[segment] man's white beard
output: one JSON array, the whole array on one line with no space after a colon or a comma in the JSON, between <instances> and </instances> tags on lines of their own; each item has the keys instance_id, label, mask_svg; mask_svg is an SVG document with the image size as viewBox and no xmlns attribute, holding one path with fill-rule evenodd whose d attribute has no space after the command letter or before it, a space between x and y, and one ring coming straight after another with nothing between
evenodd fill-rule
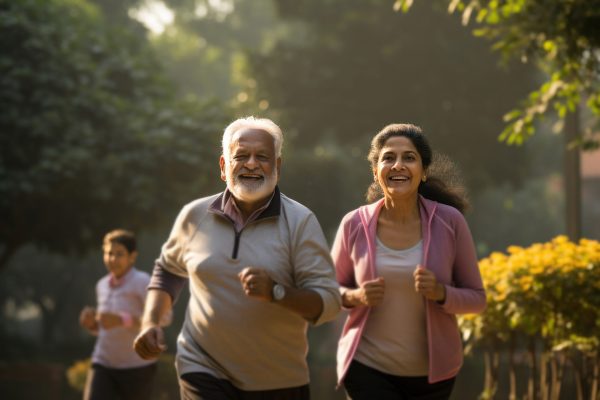
<instances>
[{"instance_id":1,"label":"man's white beard","mask_svg":"<svg viewBox=\"0 0 600 400\"><path fill-rule=\"evenodd\" d=\"M239 172L237 176L233 176L228 166L226 166L226 176L227 186L229 190L234 196L237 199L243 202L254 202L265 198L273 192L277 183L277 173L275 169L269 176L263 175L263 179L257 181L243 180L239 178L239 175L245 172Z\"/></svg>"}]
</instances>

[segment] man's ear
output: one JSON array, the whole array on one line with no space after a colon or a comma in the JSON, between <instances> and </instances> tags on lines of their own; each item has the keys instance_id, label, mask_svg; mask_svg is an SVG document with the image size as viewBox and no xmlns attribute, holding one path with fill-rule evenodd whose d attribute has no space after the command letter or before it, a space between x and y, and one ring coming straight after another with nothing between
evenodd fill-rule
<instances>
[{"instance_id":1,"label":"man's ear","mask_svg":"<svg viewBox=\"0 0 600 400\"><path fill-rule=\"evenodd\" d=\"M225 163L225 159L223 155L221 155L219 161L220 168L221 174L221 179L225 182L226 182Z\"/></svg>"}]
</instances>

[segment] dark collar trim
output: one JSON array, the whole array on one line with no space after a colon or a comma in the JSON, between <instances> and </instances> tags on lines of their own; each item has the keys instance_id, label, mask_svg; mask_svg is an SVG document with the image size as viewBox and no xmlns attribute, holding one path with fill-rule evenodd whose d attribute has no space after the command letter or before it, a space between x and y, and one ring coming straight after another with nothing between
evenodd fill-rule
<instances>
[{"instance_id":1,"label":"dark collar trim","mask_svg":"<svg viewBox=\"0 0 600 400\"><path fill-rule=\"evenodd\" d=\"M256 220L279 216L281 211L281 194L278 186L276 186L271 200L267 208L263 210ZM222 215L230 219L225 213L224 211L226 199L227 188L226 191L222 192L212 203L209 207L209 211Z\"/></svg>"}]
</instances>

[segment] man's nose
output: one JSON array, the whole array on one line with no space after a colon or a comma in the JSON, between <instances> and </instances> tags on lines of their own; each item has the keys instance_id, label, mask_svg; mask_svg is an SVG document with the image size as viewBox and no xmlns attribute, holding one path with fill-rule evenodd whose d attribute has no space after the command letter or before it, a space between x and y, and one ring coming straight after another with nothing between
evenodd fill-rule
<instances>
[{"instance_id":1,"label":"man's nose","mask_svg":"<svg viewBox=\"0 0 600 400\"><path fill-rule=\"evenodd\" d=\"M255 155L250 155L247 160L245 164L245 167L249 169L254 169L258 167L258 160Z\"/></svg>"}]
</instances>

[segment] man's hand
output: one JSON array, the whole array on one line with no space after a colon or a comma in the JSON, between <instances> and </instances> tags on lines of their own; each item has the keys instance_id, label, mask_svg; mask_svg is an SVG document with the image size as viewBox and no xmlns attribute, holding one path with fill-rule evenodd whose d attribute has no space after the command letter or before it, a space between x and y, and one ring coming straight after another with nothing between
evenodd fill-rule
<instances>
[{"instance_id":1,"label":"man's hand","mask_svg":"<svg viewBox=\"0 0 600 400\"><path fill-rule=\"evenodd\" d=\"M364 306L372 307L380 304L383 299L385 291L385 283L383 278L380 277L376 279L364 282L360 288L347 290L344 294L342 300L345 307Z\"/></svg>"},{"instance_id":2,"label":"man's hand","mask_svg":"<svg viewBox=\"0 0 600 400\"><path fill-rule=\"evenodd\" d=\"M446 297L445 286L438 282L434 273L418 264L413 274L415 281L415 288L416 292L421 294L427 299L440 302L444 302Z\"/></svg>"},{"instance_id":3,"label":"man's hand","mask_svg":"<svg viewBox=\"0 0 600 400\"><path fill-rule=\"evenodd\" d=\"M245 294L250 297L265 301L272 301L272 290L274 285L274 281L270 277L264 269L252 267L247 267L238 274L238 276Z\"/></svg>"},{"instance_id":4,"label":"man's hand","mask_svg":"<svg viewBox=\"0 0 600 400\"><path fill-rule=\"evenodd\" d=\"M134 349L141 358L148 360L158 358L162 352L163 352L167 349L163 329L159 326L149 326L151 327L144 328L136 338L133 345Z\"/></svg>"},{"instance_id":5,"label":"man's hand","mask_svg":"<svg viewBox=\"0 0 600 400\"><path fill-rule=\"evenodd\" d=\"M96 312L95 307L85 306L81 312L79 318L79 322L82 327L90 331L94 332L98 330L98 325L96 319Z\"/></svg>"}]
</instances>

